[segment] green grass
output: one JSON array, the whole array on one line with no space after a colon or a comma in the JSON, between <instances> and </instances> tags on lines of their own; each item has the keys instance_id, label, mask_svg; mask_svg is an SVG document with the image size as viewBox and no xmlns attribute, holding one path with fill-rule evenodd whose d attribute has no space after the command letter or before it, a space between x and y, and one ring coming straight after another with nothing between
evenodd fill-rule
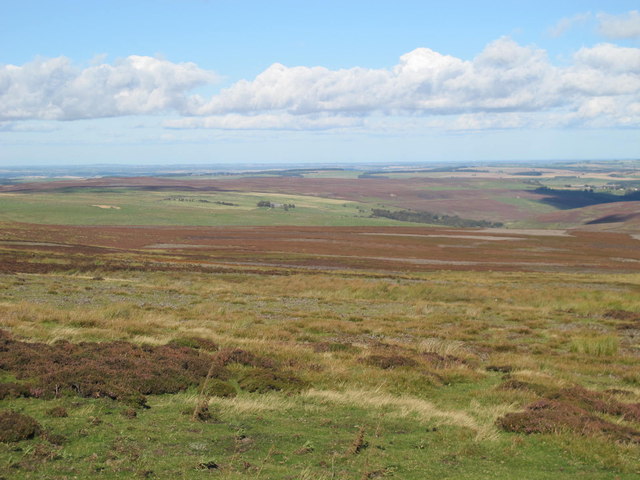
<instances>
[{"instance_id":1,"label":"green grass","mask_svg":"<svg viewBox=\"0 0 640 480\"><path fill-rule=\"evenodd\" d=\"M615 355L618 351L619 345L619 341L617 337L612 335L602 335L604 336L574 338L571 342L570 348L572 352L596 356L597 357Z\"/></svg>"},{"instance_id":2,"label":"green grass","mask_svg":"<svg viewBox=\"0 0 640 480\"><path fill-rule=\"evenodd\" d=\"M210 404L218 418L212 423L193 422L183 411L192 408L193 394L181 394L165 398L153 397L149 408L131 420L122 415L123 408L112 402L96 400L77 401L67 398L45 402L17 402L10 405L38 418L46 429L67 438L60 447L41 440L22 442L20 450L0 444L0 472L11 473L12 478L146 478L222 478L226 479L259 478L359 479L369 475L410 480L441 479L513 478L517 476L529 479L581 478L596 479L633 479L635 472L621 472L605 462L607 446L596 454L597 461L570 453L575 441L567 437L507 437L487 443L478 443L467 429L442 425L427 421L410 421L385 413L372 417L369 411L361 408L311 402L307 397L287 398L246 396L235 401L221 401ZM53 406L64 406L70 414L67 418L48 418L45 412ZM366 447L355 454L348 453L361 428ZM214 464L218 467L209 471L205 464Z\"/></svg>"},{"instance_id":3,"label":"green grass","mask_svg":"<svg viewBox=\"0 0 640 480\"><path fill-rule=\"evenodd\" d=\"M386 219L370 218L370 205L333 199L298 195L271 194L254 192L240 193L235 192L213 193L154 192L123 188L108 188L104 189L71 189L64 192L0 195L0 221L14 221L45 224L94 225L182 225L205 226L238 225L275 225L362 226L401 225L406 223ZM261 199L279 204L295 204L295 208L286 211L281 207L270 209L255 206ZM221 205L214 202L234 203L238 206ZM191 201L179 201L175 198L183 198ZM101 208L101 206L118 208Z\"/></svg>"},{"instance_id":4,"label":"green grass","mask_svg":"<svg viewBox=\"0 0 640 480\"><path fill-rule=\"evenodd\" d=\"M209 399L215 421L204 423L189 419L198 398L195 392L149 397L150 410L140 409L133 420L120 414L127 406L114 401L66 396L53 400L0 399L0 409L14 409L36 418L48 432L66 437L59 447L42 438L0 446L0 474L12 478L127 478L147 476L151 478L259 478L360 479L367 475L398 479L551 478L629 479L638 477L640 447L566 432L553 435L526 435L501 432L495 425L495 418L537 399L533 392L500 389L506 378L546 385L580 385L599 391L613 388L630 392L621 400L636 403L640 398L640 370L632 331L619 328L629 322L611 317L611 310L640 311L639 275L601 275L447 272L397 276L302 273L284 275L121 272L98 272L85 275L0 275L0 320L17 337L43 341L92 341L119 340L155 344L195 335L212 340L224 346L245 349L273 359L308 382L310 388L298 394L241 392L238 397ZM417 359L426 352L466 359L460 366L423 366L382 370L363 362L370 354L390 354L377 343L393 347L392 352ZM65 406L68 418L51 418L46 412L54 406ZM365 447L356 454L348 454L362 428ZM485 369L490 365L508 365L513 371L508 374ZM198 467L210 461L220 466L213 472ZM315 351L312 345L336 346Z\"/></svg>"},{"instance_id":5,"label":"green grass","mask_svg":"<svg viewBox=\"0 0 640 480\"><path fill-rule=\"evenodd\" d=\"M501 202L508 205L512 205L517 207L521 210L527 212L531 214L541 214L555 211L556 209L553 207L545 204L538 201L517 197L513 197L501 196L495 198Z\"/></svg>"}]
</instances>

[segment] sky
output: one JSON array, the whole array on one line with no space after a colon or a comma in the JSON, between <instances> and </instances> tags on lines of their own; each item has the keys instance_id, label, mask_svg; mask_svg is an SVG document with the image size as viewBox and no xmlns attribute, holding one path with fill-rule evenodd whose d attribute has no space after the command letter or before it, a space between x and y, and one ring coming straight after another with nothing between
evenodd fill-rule
<instances>
[{"instance_id":1,"label":"sky","mask_svg":"<svg viewBox=\"0 0 640 480\"><path fill-rule=\"evenodd\" d=\"M640 15L638 1L402 1L370 0L366 1L88 0L0 0L0 165L173 164L391 163L630 159L640 158Z\"/></svg>"}]
</instances>

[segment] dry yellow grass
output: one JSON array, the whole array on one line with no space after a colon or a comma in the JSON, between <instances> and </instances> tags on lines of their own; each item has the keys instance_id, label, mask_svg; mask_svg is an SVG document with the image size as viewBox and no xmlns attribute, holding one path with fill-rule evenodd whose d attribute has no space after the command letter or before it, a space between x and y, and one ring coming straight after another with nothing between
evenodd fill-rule
<instances>
[{"instance_id":1,"label":"dry yellow grass","mask_svg":"<svg viewBox=\"0 0 640 480\"><path fill-rule=\"evenodd\" d=\"M368 408L378 410L384 410L386 414L404 418L414 418L420 421L432 423L439 425L448 425L471 429L475 434L475 438L479 441L497 440L498 433L494 424L497 417L516 408L511 405L501 405L486 409L474 404L471 409L477 416L466 411L447 409L441 409L432 403L422 399L409 396L396 396L385 393L380 390L357 390L349 389L343 391L310 389L302 395L324 402L334 403L357 408Z\"/></svg>"}]
</instances>

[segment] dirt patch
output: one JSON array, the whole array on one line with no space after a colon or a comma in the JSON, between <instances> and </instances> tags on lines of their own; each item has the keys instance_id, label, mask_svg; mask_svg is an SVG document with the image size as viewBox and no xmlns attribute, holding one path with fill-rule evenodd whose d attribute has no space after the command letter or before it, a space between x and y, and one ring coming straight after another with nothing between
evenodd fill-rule
<instances>
[{"instance_id":1,"label":"dirt patch","mask_svg":"<svg viewBox=\"0 0 640 480\"><path fill-rule=\"evenodd\" d=\"M191 249L212 248L207 245L185 244L179 244L162 243L158 244L147 245L142 248L149 249Z\"/></svg>"},{"instance_id":2,"label":"dirt patch","mask_svg":"<svg viewBox=\"0 0 640 480\"><path fill-rule=\"evenodd\" d=\"M57 243L41 242L17 241L1 240L0 245L5 245L28 246L38 246L55 247L70 248L72 245L66 245Z\"/></svg>"},{"instance_id":3,"label":"dirt patch","mask_svg":"<svg viewBox=\"0 0 640 480\"><path fill-rule=\"evenodd\" d=\"M111 205L104 205L101 204L97 205L91 205L91 206L103 209L111 209L120 210L121 208L122 207Z\"/></svg>"},{"instance_id":4,"label":"dirt patch","mask_svg":"<svg viewBox=\"0 0 640 480\"><path fill-rule=\"evenodd\" d=\"M493 235L464 235L442 234L431 234L427 235L411 234L377 233L364 233L361 235L366 235L393 236L435 238L467 239L476 240L499 241L524 240L519 237L491 236Z\"/></svg>"},{"instance_id":5,"label":"dirt patch","mask_svg":"<svg viewBox=\"0 0 640 480\"><path fill-rule=\"evenodd\" d=\"M603 314L603 317L608 318L619 320L629 321L640 322L640 313L623 310L609 310Z\"/></svg>"},{"instance_id":6,"label":"dirt patch","mask_svg":"<svg viewBox=\"0 0 640 480\"><path fill-rule=\"evenodd\" d=\"M550 236L555 237L559 236L564 237L571 236L566 230L560 229L518 229L496 228L489 229L480 230L480 231L494 233L505 233L517 235L534 236Z\"/></svg>"}]
</instances>

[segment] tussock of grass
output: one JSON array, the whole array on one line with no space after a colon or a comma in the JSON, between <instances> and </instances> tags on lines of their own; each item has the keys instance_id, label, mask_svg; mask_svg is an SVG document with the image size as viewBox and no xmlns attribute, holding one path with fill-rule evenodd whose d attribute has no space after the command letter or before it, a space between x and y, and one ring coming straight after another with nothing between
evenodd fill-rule
<instances>
[{"instance_id":1,"label":"tussock of grass","mask_svg":"<svg viewBox=\"0 0 640 480\"><path fill-rule=\"evenodd\" d=\"M617 337L612 335L599 335L601 336L589 337L580 337L572 339L570 346L570 351L576 353L597 356L595 357L606 356L611 356L617 354L619 346L619 341Z\"/></svg>"},{"instance_id":2,"label":"tussock of grass","mask_svg":"<svg viewBox=\"0 0 640 480\"><path fill-rule=\"evenodd\" d=\"M465 347L464 342L453 340L449 340L438 338L429 338L421 341L417 344L417 351L421 353L436 353L443 356L469 356L470 352Z\"/></svg>"}]
</instances>

